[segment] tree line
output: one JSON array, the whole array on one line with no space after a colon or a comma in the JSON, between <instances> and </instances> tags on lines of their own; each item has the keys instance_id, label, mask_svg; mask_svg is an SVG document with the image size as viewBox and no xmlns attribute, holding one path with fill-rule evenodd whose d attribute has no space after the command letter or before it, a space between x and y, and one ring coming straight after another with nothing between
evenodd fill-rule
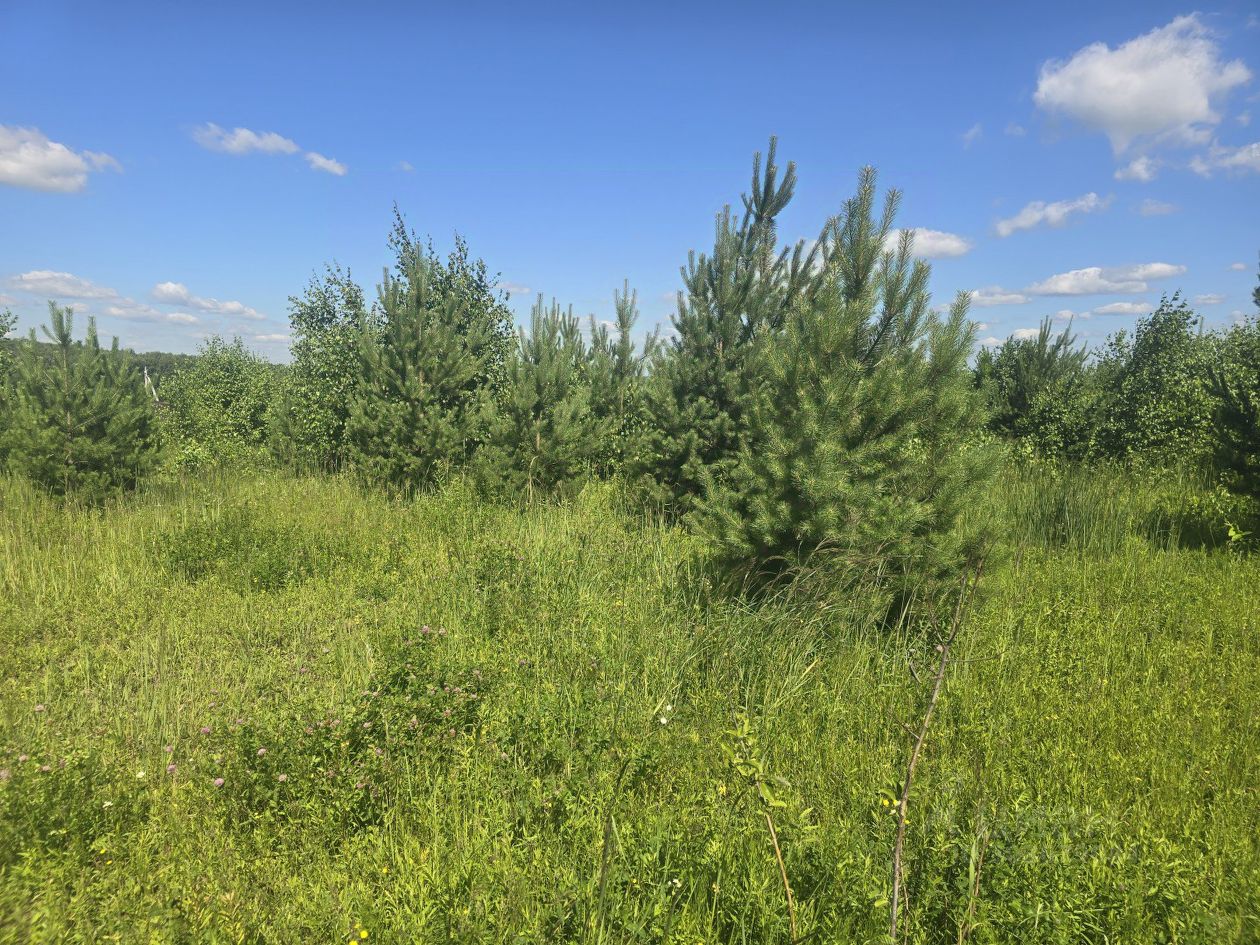
<instances>
[{"instance_id":1,"label":"tree line","mask_svg":"<svg viewBox=\"0 0 1260 945\"><path fill-rule=\"evenodd\" d=\"M1260 327L1255 316L1225 331L1209 331L1177 295L1094 354L1078 345L1069 327L976 352L965 293L944 310L931 305L928 264L914 255L912 233L894 229L899 192L879 196L874 169L862 170L856 190L811 242L781 243L776 222L796 189L795 167L777 165L774 142L754 159L750 190L718 215L712 249L688 256L670 336L634 340L638 299L627 285L615 294L616 325L602 325L540 298L520 330L487 267L460 238L445 257L414 235L397 213L388 241L393 259L372 297L341 267L329 266L290 301L292 364L277 370L236 341L209 340L195 358L146 377L134 355L101 345L92 322L76 342L70 310L51 303L46 337L0 348L0 462L55 493L95 497L131 488L154 472L275 464L306 470L347 471L397 490L423 490L458 476L488 496L529 500L571 493L592 477L619 478L648 506L703 532L730 573L761 582L817 567L829 574L876 574L894 596L941 586L981 553L988 536L979 516L969 516L1005 452L1066 461L1193 465L1242 496L1259 496Z\"/></svg>"}]
</instances>

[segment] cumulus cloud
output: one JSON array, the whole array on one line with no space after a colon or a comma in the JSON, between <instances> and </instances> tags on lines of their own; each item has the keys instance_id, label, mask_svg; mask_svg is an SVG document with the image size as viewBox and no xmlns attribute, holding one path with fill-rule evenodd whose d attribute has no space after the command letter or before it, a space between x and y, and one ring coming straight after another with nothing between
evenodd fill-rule
<instances>
[{"instance_id":1,"label":"cumulus cloud","mask_svg":"<svg viewBox=\"0 0 1260 945\"><path fill-rule=\"evenodd\" d=\"M414 172L415 168L410 162L403 160L396 165L396 169L403 172L408 173Z\"/></svg>"},{"instance_id":2,"label":"cumulus cloud","mask_svg":"<svg viewBox=\"0 0 1260 945\"><path fill-rule=\"evenodd\" d=\"M1033 229L1043 224L1052 227L1058 227L1064 225L1072 214L1087 213L1102 209L1109 205L1111 198L1101 198L1098 194L1091 192L1075 199L1050 203L1035 201L1028 204L1015 216L996 222L995 229L999 236L1006 237L1018 231Z\"/></svg>"},{"instance_id":3,"label":"cumulus cloud","mask_svg":"<svg viewBox=\"0 0 1260 945\"><path fill-rule=\"evenodd\" d=\"M1178 208L1173 204L1148 198L1139 205L1138 212L1143 216L1150 217L1170 214L1175 212Z\"/></svg>"},{"instance_id":4,"label":"cumulus cloud","mask_svg":"<svg viewBox=\"0 0 1260 945\"><path fill-rule=\"evenodd\" d=\"M1239 262L1234 262L1229 265L1229 270L1234 271L1245 271L1249 268L1245 263Z\"/></svg>"},{"instance_id":5,"label":"cumulus cloud","mask_svg":"<svg viewBox=\"0 0 1260 945\"><path fill-rule=\"evenodd\" d=\"M529 286L519 283L507 281L498 283L497 288L504 292L514 296L520 296L529 295L532 291ZM675 298L671 293L670 298Z\"/></svg>"},{"instance_id":6,"label":"cumulus cloud","mask_svg":"<svg viewBox=\"0 0 1260 945\"><path fill-rule=\"evenodd\" d=\"M291 336L286 333L259 333L251 336L253 341L265 343L285 343L289 341Z\"/></svg>"},{"instance_id":7,"label":"cumulus cloud","mask_svg":"<svg viewBox=\"0 0 1260 945\"><path fill-rule=\"evenodd\" d=\"M1005 127L1004 132L1006 135L1016 137L1023 137L1026 133L1026 129L1018 123L1010 122Z\"/></svg>"},{"instance_id":8,"label":"cumulus cloud","mask_svg":"<svg viewBox=\"0 0 1260 945\"><path fill-rule=\"evenodd\" d=\"M1147 156L1139 156L1123 167L1117 169L1114 174L1115 179L1125 181L1150 182L1156 178L1159 162Z\"/></svg>"},{"instance_id":9,"label":"cumulus cloud","mask_svg":"<svg viewBox=\"0 0 1260 945\"><path fill-rule=\"evenodd\" d=\"M1039 328L1026 327L1014 330L1011 334L1012 338L1020 340L1036 338L1039 334Z\"/></svg>"},{"instance_id":10,"label":"cumulus cloud","mask_svg":"<svg viewBox=\"0 0 1260 945\"><path fill-rule=\"evenodd\" d=\"M1139 293L1147 291L1148 281L1167 278L1184 273L1187 267L1164 263L1149 263L1132 266L1106 268L1098 267L1088 267L1054 275L1023 290L1030 295L1066 296L1116 293L1121 294Z\"/></svg>"},{"instance_id":11,"label":"cumulus cloud","mask_svg":"<svg viewBox=\"0 0 1260 945\"><path fill-rule=\"evenodd\" d=\"M1093 309L1093 313L1101 315L1132 315L1145 314L1151 311L1151 307L1145 302L1115 302Z\"/></svg>"},{"instance_id":12,"label":"cumulus cloud","mask_svg":"<svg viewBox=\"0 0 1260 945\"><path fill-rule=\"evenodd\" d=\"M301 150L295 142L274 132L256 132L249 129L238 127L228 131L213 123L207 123L194 130L193 137L196 142L208 150L237 155L242 155L254 152L273 154L292 154Z\"/></svg>"},{"instance_id":13,"label":"cumulus cloud","mask_svg":"<svg viewBox=\"0 0 1260 945\"><path fill-rule=\"evenodd\" d=\"M1171 23L1112 48L1099 41L1083 48L1066 60L1050 61L1042 66L1033 101L1046 112L1063 115L1107 136L1116 154L1121 154L1138 140L1202 144L1222 118L1216 106L1229 91L1249 81L1252 74L1241 60L1223 61L1218 43L1195 14L1175 18Z\"/></svg>"},{"instance_id":14,"label":"cumulus cloud","mask_svg":"<svg viewBox=\"0 0 1260 945\"><path fill-rule=\"evenodd\" d=\"M1260 172L1260 141L1237 147L1229 147L1213 145L1206 154L1195 156L1190 163L1191 169L1202 176L1209 177L1216 170L1243 172Z\"/></svg>"},{"instance_id":15,"label":"cumulus cloud","mask_svg":"<svg viewBox=\"0 0 1260 945\"><path fill-rule=\"evenodd\" d=\"M926 228L909 228L913 238L913 252L915 256L927 259L935 259L959 257L969 252L973 246L972 241L958 234ZM904 229L890 232L885 243L885 249L895 252Z\"/></svg>"},{"instance_id":16,"label":"cumulus cloud","mask_svg":"<svg viewBox=\"0 0 1260 945\"><path fill-rule=\"evenodd\" d=\"M1206 293L1197 295L1193 298L1195 303L1201 305L1215 305L1223 303L1226 299L1225 295L1218 293Z\"/></svg>"},{"instance_id":17,"label":"cumulus cloud","mask_svg":"<svg viewBox=\"0 0 1260 945\"><path fill-rule=\"evenodd\" d=\"M963 133L962 138L964 148L968 148L982 137L983 133L983 128L981 123L976 123Z\"/></svg>"},{"instance_id":18,"label":"cumulus cloud","mask_svg":"<svg viewBox=\"0 0 1260 945\"><path fill-rule=\"evenodd\" d=\"M150 294L155 301L171 305L191 307L209 313L255 320L264 320L265 316L238 301L221 301L217 299L194 296L184 284L175 282L163 282L155 285Z\"/></svg>"},{"instance_id":19,"label":"cumulus cloud","mask_svg":"<svg viewBox=\"0 0 1260 945\"><path fill-rule=\"evenodd\" d=\"M306 152L305 159L312 169L323 171L338 176L344 176L347 172L347 167L334 159L326 157L315 152Z\"/></svg>"},{"instance_id":20,"label":"cumulus cloud","mask_svg":"<svg viewBox=\"0 0 1260 945\"><path fill-rule=\"evenodd\" d=\"M108 154L92 151L75 152L64 144L52 141L38 129L0 125L0 183L23 188L50 192L73 193L85 188L90 172L107 170L122 171L120 163Z\"/></svg>"},{"instance_id":21,"label":"cumulus cloud","mask_svg":"<svg viewBox=\"0 0 1260 945\"><path fill-rule=\"evenodd\" d=\"M998 286L992 286L983 288L971 290L969 294L972 306L987 307L1011 304L1024 304L1031 301L1026 295L1006 290Z\"/></svg>"}]
</instances>

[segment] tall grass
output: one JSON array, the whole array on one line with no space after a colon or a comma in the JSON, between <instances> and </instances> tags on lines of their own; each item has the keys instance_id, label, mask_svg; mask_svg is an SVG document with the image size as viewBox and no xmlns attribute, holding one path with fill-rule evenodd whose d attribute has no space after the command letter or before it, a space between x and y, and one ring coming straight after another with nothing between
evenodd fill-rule
<instances>
[{"instance_id":1,"label":"tall grass","mask_svg":"<svg viewBox=\"0 0 1260 945\"><path fill-rule=\"evenodd\" d=\"M802 938L820 942L881 941L886 935L894 822L888 812L923 695L906 670L907 639L873 630L857 610L784 599L749 603L711 589L702 548L688 535L632 513L614 486L590 487L570 503L519 510L484 504L458 487L405 502L363 491L345 480L261 475L178 482L101 509L63 507L7 480L0 490L0 942L316 941L627 942L787 942L790 926L775 852L747 782L729 760L743 711L779 801L775 817ZM1010 552L997 562L967 626L916 779L908 843L908 935L912 942L1247 942L1259 937L1260 564L1149 524L1176 502L1117 473L1082 476L1023 469L996 488L990 509L1004 518Z\"/></svg>"}]
</instances>

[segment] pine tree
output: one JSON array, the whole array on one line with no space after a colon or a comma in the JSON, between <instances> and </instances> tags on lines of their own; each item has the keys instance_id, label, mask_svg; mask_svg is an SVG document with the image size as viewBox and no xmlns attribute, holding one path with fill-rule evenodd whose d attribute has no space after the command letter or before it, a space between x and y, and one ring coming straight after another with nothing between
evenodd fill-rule
<instances>
[{"instance_id":1,"label":"pine tree","mask_svg":"<svg viewBox=\"0 0 1260 945\"><path fill-rule=\"evenodd\" d=\"M815 292L797 297L782 330L757 351L756 368L765 380L749 412L749 435L726 475L709 474L695 521L714 542L720 559L734 574L759 581L797 572L803 564L834 579L879 576L885 589L900 600L940 589L976 549L975 536L964 536L957 527L966 504L974 501L991 465L987 451L966 446L983 413L967 365L974 338L963 295L944 318L929 310L927 263L913 260L911 234L904 233L895 252L885 252L899 195L891 191L880 218L874 217L875 173L869 167L861 175L858 193L831 226L823 285Z\"/></svg>"},{"instance_id":2,"label":"pine tree","mask_svg":"<svg viewBox=\"0 0 1260 945\"><path fill-rule=\"evenodd\" d=\"M94 320L89 319L85 342L73 342L73 311L49 302L50 326L43 330L55 347L52 360L41 357L33 329L17 363L11 426L6 436L8 468L59 495L77 494L96 499L118 489L133 487L150 462L151 406L140 375L127 354L119 350L117 338L108 352L100 347Z\"/></svg>"},{"instance_id":3,"label":"pine tree","mask_svg":"<svg viewBox=\"0 0 1260 945\"><path fill-rule=\"evenodd\" d=\"M381 324L368 324L359 334L358 380L350 395L346 431L349 460L370 479L405 488L419 488L433 483L445 470L463 466L484 435L490 391L486 383L486 352L491 343L485 325L469 318L461 296L436 290L428 272L429 260L421 254L412 255L399 277L386 272L380 290Z\"/></svg>"},{"instance_id":4,"label":"pine tree","mask_svg":"<svg viewBox=\"0 0 1260 945\"><path fill-rule=\"evenodd\" d=\"M600 472L606 475L620 472L625 469L631 451L639 441L644 427L644 386L648 366L655 355L659 341L655 332L647 335L641 348L636 345L632 333L638 319L637 294L631 291L627 281L620 293L614 292L614 307L616 315L615 335L603 324L591 317L589 367L592 410L596 418L606 424L607 433L598 462Z\"/></svg>"},{"instance_id":5,"label":"pine tree","mask_svg":"<svg viewBox=\"0 0 1260 945\"><path fill-rule=\"evenodd\" d=\"M682 271L684 286L673 322L674 334L652 374L645 398L649 425L631 471L659 504L685 513L710 477L723 478L730 470L747 434L748 410L757 384L749 369L761 340L781 327L788 311L798 298L809 298L820 284L819 242L807 250L803 242L782 251L777 246L777 218L790 201L795 185L795 167L789 163L781 179L775 161L776 141L771 139L763 171L760 153L754 157L751 194L743 196L743 214L737 221L728 206L718 216L713 254L692 254Z\"/></svg>"},{"instance_id":6,"label":"pine tree","mask_svg":"<svg viewBox=\"0 0 1260 945\"><path fill-rule=\"evenodd\" d=\"M479 464L484 485L529 500L537 496L572 488L593 470L601 444L607 439L609 423L592 409L592 391L588 375L588 355L577 318L554 302L548 308L540 296L532 310L529 332L520 329L517 346L507 361L504 387L490 428L489 443Z\"/></svg>"}]
</instances>

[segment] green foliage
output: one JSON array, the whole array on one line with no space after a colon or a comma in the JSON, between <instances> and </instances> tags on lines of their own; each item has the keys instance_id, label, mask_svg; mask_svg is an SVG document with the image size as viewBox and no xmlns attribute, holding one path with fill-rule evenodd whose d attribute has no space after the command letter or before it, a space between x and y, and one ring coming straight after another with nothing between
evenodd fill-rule
<instances>
[{"instance_id":1,"label":"green foliage","mask_svg":"<svg viewBox=\"0 0 1260 945\"><path fill-rule=\"evenodd\" d=\"M445 291L429 271L433 263L422 254L408 253L406 269L396 277L386 272L380 290L381 325L369 324L359 332L357 382L351 392L345 431L350 462L371 480L407 489L424 487L440 479L444 471L463 466L484 437L491 397L487 360L496 348L495 325L469 315L463 293Z\"/></svg>"},{"instance_id":2,"label":"green foliage","mask_svg":"<svg viewBox=\"0 0 1260 945\"><path fill-rule=\"evenodd\" d=\"M1200 319L1177 293L1164 298L1154 314L1139 320L1132 336L1122 331L1111 337L1098 367L1105 403L1104 414L1098 436L1103 454L1125 461L1164 464L1171 460L1195 466L1206 464L1212 451L1212 420L1215 408L1209 388L1209 369L1215 356L1213 337L1199 331Z\"/></svg>"},{"instance_id":3,"label":"green foliage","mask_svg":"<svg viewBox=\"0 0 1260 945\"><path fill-rule=\"evenodd\" d=\"M292 362L279 391L274 413L274 447L288 462L328 470L339 468L345 456L345 431L351 391L355 385L359 363L358 346L359 333L370 318L363 291L340 266L327 266L322 277L313 277L301 296L290 296L291 355Z\"/></svg>"},{"instance_id":4,"label":"green foliage","mask_svg":"<svg viewBox=\"0 0 1260 945\"><path fill-rule=\"evenodd\" d=\"M993 464L990 452L967 444L982 414L967 365L974 340L963 296L944 319L930 312L927 263L913 260L911 238L904 236L896 252L884 253L899 194L889 193L881 218L875 220L875 174L868 168L861 176L859 190L833 225L824 286L792 306L782 331L761 348L755 367L762 386L750 412L750 434L725 477L712 476L697 516L701 529L712 539L720 560L739 574L770 577L808 565L832 575L881 574L899 597L935 590L978 550L979 535L964 535L957 527L965 507L975 502Z\"/></svg>"},{"instance_id":5,"label":"green foliage","mask_svg":"<svg viewBox=\"0 0 1260 945\"><path fill-rule=\"evenodd\" d=\"M1000 435L1021 440L1036 454L1082 460L1090 451L1098 399L1087 364L1088 352L1084 346L1077 346L1070 324L1055 336L1048 316L1042 323L1035 338L1009 338L995 350L982 349L977 358L976 379L987 400L990 412L990 428Z\"/></svg>"},{"instance_id":6,"label":"green foliage","mask_svg":"<svg viewBox=\"0 0 1260 945\"><path fill-rule=\"evenodd\" d=\"M264 458L268 414L272 408L278 384L272 366L245 347L239 337L228 343L216 335L201 344L195 362L174 372L157 387L159 400L158 427L160 440L167 453L167 462L177 469L189 469L206 463L255 464Z\"/></svg>"},{"instance_id":7,"label":"green foliage","mask_svg":"<svg viewBox=\"0 0 1260 945\"><path fill-rule=\"evenodd\" d=\"M16 324L16 318L9 309L0 310L0 468L4 467L6 452L6 434L11 422L11 413L10 400L13 396L11 392L12 373L14 361L13 355L7 343L7 336L13 329Z\"/></svg>"},{"instance_id":8,"label":"green foliage","mask_svg":"<svg viewBox=\"0 0 1260 945\"><path fill-rule=\"evenodd\" d=\"M641 347L636 346L632 333L638 319L637 294L631 291L627 282L620 293L614 293L615 333L605 324L590 319L590 343L587 369L591 388L591 406L595 417L607 425L599 450L598 467L605 474L621 473L633 462L635 451L642 443L647 423L645 412L645 388L648 370L659 348L659 340L655 331L646 337Z\"/></svg>"},{"instance_id":9,"label":"green foliage","mask_svg":"<svg viewBox=\"0 0 1260 945\"><path fill-rule=\"evenodd\" d=\"M1220 342L1218 359L1210 368L1210 387L1215 399L1215 464L1234 491L1260 499L1260 313L1231 328Z\"/></svg>"},{"instance_id":10,"label":"green foliage","mask_svg":"<svg viewBox=\"0 0 1260 945\"><path fill-rule=\"evenodd\" d=\"M366 929L367 941L781 943L790 938L784 891L764 814L772 812L804 942L886 942L895 818L887 813L909 747L900 725L923 705L901 641L868 632L838 611L779 599L740 601L705 594L695 538L621 510L633 503L603 482L564 502L501 506L454 488L405 502L357 489L348 478L211 472L92 511L58 502L15 480L0 481L0 928L15 942L344 942ZM1012 467L980 501L1007 518L1010 550L986 570L989 583L960 640L911 798L907 839L909 943L1254 943L1256 888L1260 888L1257 615L1260 611L1260 558L1189 550L1132 531L1115 545L1045 542L1021 523L1044 483L1029 466ZM206 568L192 581L161 556L193 525L207 535ZM1148 504L1158 482L1107 469L1091 495ZM294 574L261 587L238 574Z\"/></svg>"},{"instance_id":11,"label":"green foliage","mask_svg":"<svg viewBox=\"0 0 1260 945\"><path fill-rule=\"evenodd\" d=\"M554 302L546 308L540 295L533 308L529 332L521 328L516 349L508 359L502 395L489 426L486 448L479 460L479 477L494 490L525 499L578 485L593 470L597 454L608 435L609 423L594 413L587 352L578 319Z\"/></svg>"},{"instance_id":12,"label":"green foliage","mask_svg":"<svg viewBox=\"0 0 1260 945\"><path fill-rule=\"evenodd\" d=\"M776 142L771 138L763 173L760 153L754 157L751 194L742 196L743 214L736 219L728 206L717 216L714 248L710 255L692 253L682 272L685 287L673 320L674 333L653 369L646 393L647 430L631 470L654 503L682 512L690 508L710 478L722 481L733 467L748 433L748 412L754 396L756 350L767 334L779 330L797 297L809 297L821 282L816 246L807 251L803 242L781 250L777 244L777 218L792 198L796 180L794 164L789 163L781 180L775 160Z\"/></svg>"},{"instance_id":13,"label":"green foliage","mask_svg":"<svg viewBox=\"0 0 1260 945\"><path fill-rule=\"evenodd\" d=\"M58 354L51 362L40 356L33 328L18 357L10 422L4 436L7 468L58 495L79 494L91 500L134 485L150 462L150 433L152 409L140 375L128 355L119 349L116 338L110 351L100 347L94 320L89 318L85 341L77 344L73 339L73 311L49 302L50 326L43 328Z\"/></svg>"}]
</instances>

